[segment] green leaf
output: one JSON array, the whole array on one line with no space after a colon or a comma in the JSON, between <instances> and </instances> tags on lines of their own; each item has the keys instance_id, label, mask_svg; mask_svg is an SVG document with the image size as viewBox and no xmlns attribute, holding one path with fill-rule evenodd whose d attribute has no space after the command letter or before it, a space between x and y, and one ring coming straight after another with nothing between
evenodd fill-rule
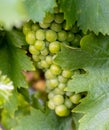
<instances>
[{"instance_id":1,"label":"green leaf","mask_svg":"<svg viewBox=\"0 0 109 130\"><path fill-rule=\"evenodd\" d=\"M55 115L54 112L50 111L47 110L46 113L41 112L40 110L36 110L32 108L31 110L31 114L26 116L25 116L19 120L18 125L14 128L12 129L15 130L72 130L72 118L70 117L64 118L60 118Z\"/></svg>"},{"instance_id":2,"label":"green leaf","mask_svg":"<svg viewBox=\"0 0 109 130\"><path fill-rule=\"evenodd\" d=\"M67 21L67 25L69 26L73 26L71 25L74 24L77 19L76 11L78 10L76 8L77 0L60 0L60 7L63 12L64 12L64 16Z\"/></svg>"},{"instance_id":3,"label":"green leaf","mask_svg":"<svg viewBox=\"0 0 109 130\"><path fill-rule=\"evenodd\" d=\"M41 22L43 20L43 16L44 17L46 12L50 12L53 11L53 7L56 6L55 0L26 0L25 3L26 10L28 14L30 20L31 18L34 22L35 21Z\"/></svg>"},{"instance_id":4,"label":"green leaf","mask_svg":"<svg viewBox=\"0 0 109 130\"><path fill-rule=\"evenodd\" d=\"M3 74L9 75L8 76L13 82L16 87L26 87L27 85L27 81L26 83L25 78L22 72L22 71L26 70L24 71L34 70L34 68L30 59L27 55L26 57L26 52L23 50L17 47L16 47L18 43L18 39L17 41L16 38L10 38L11 34L10 36L10 32L8 36L8 32L7 32L3 42L0 48L0 70L2 70ZM21 46L21 42L18 46ZM14 42L14 46L13 44Z\"/></svg>"},{"instance_id":5,"label":"green leaf","mask_svg":"<svg viewBox=\"0 0 109 130\"><path fill-rule=\"evenodd\" d=\"M89 0L67 0L69 1L64 0L60 0L61 8L64 12L65 13L65 17L67 20L68 25L71 26L72 23L77 20L79 27L80 25L80 29L81 29L85 32L89 31L87 30L94 31L97 35L100 32L104 34L109 34L109 18L108 20L109 14L109 7L108 9L109 1L107 0L100 1L98 0L93 0L95 1Z\"/></svg>"},{"instance_id":6,"label":"green leaf","mask_svg":"<svg viewBox=\"0 0 109 130\"><path fill-rule=\"evenodd\" d=\"M8 101L9 101L10 96L12 95L12 91L14 88L12 81L10 81L10 79L6 76L1 74L3 73L0 71L0 108L3 107L4 104Z\"/></svg>"},{"instance_id":7,"label":"green leaf","mask_svg":"<svg viewBox=\"0 0 109 130\"><path fill-rule=\"evenodd\" d=\"M27 15L25 11L24 5L22 1L23 0L0 0L0 23L4 25L7 29L9 29L14 25L15 25L19 26L24 19L27 18Z\"/></svg>"},{"instance_id":8,"label":"green leaf","mask_svg":"<svg viewBox=\"0 0 109 130\"><path fill-rule=\"evenodd\" d=\"M17 47L21 48L23 46L27 45L26 41L25 40L24 34L20 31L16 30L13 29L13 30L7 33L8 40L12 42L10 43Z\"/></svg>"},{"instance_id":9,"label":"green leaf","mask_svg":"<svg viewBox=\"0 0 109 130\"><path fill-rule=\"evenodd\" d=\"M6 130L10 130L12 127L16 126L19 119L20 118L25 116L29 114L30 110L30 105L29 103L25 101L24 97L20 94L14 91L13 95L12 96L9 100L10 101L6 103L2 111L1 112L1 122L3 126Z\"/></svg>"},{"instance_id":10,"label":"green leaf","mask_svg":"<svg viewBox=\"0 0 109 130\"><path fill-rule=\"evenodd\" d=\"M79 130L105 130L109 129L109 81L109 38L107 35L106 37L102 36L103 35L97 37L93 35L89 35L84 37L81 41L81 49L73 49L67 48L65 52L65 48L61 51L56 59L57 62L64 67L68 67L70 69L83 69L87 72L84 74L76 74L71 78L73 79L69 81L67 90L70 91L74 91L78 93L80 92L87 91L88 93L86 97L87 98L82 99L80 104L72 111L82 113L86 114L81 118L79 128Z\"/></svg>"}]
</instances>

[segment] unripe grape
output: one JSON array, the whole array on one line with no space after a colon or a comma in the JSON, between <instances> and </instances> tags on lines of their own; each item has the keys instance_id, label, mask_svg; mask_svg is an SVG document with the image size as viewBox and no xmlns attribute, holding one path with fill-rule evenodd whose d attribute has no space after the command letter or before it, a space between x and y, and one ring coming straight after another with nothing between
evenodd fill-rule
<instances>
[{"instance_id":1,"label":"unripe grape","mask_svg":"<svg viewBox=\"0 0 109 130\"><path fill-rule=\"evenodd\" d=\"M48 92L48 98L49 100L53 98L55 95L55 94L52 90L49 94Z\"/></svg>"},{"instance_id":2,"label":"unripe grape","mask_svg":"<svg viewBox=\"0 0 109 130\"><path fill-rule=\"evenodd\" d=\"M38 23L34 23L36 24L33 24L31 28L33 32L34 31L35 32L41 28L39 27Z\"/></svg>"},{"instance_id":3,"label":"unripe grape","mask_svg":"<svg viewBox=\"0 0 109 130\"><path fill-rule=\"evenodd\" d=\"M79 27L78 29L77 25L75 25L73 26L71 31L74 33L77 33L79 31Z\"/></svg>"},{"instance_id":4,"label":"unripe grape","mask_svg":"<svg viewBox=\"0 0 109 130\"><path fill-rule=\"evenodd\" d=\"M40 64L42 68L48 68L49 66L45 60L41 60Z\"/></svg>"},{"instance_id":5,"label":"unripe grape","mask_svg":"<svg viewBox=\"0 0 109 130\"><path fill-rule=\"evenodd\" d=\"M58 88L60 88L62 92L63 89L63 92L66 87L66 84L64 83L59 83Z\"/></svg>"},{"instance_id":6,"label":"unripe grape","mask_svg":"<svg viewBox=\"0 0 109 130\"><path fill-rule=\"evenodd\" d=\"M61 41L65 41L67 38L67 32L63 31L59 31L61 32L58 32L58 40Z\"/></svg>"},{"instance_id":7,"label":"unripe grape","mask_svg":"<svg viewBox=\"0 0 109 130\"><path fill-rule=\"evenodd\" d=\"M35 44L35 48L38 50L41 50L45 48L45 42L41 40L36 40Z\"/></svg>"},{"instance_id":8,"label":"unripe grape","mask_svg":"<svg viewBox=\"0 0 109 130\"><path fill-rule=\"evenodd\" d=\"M55 75L59 75L61 73L61 69L58 65L54 64L52 64L50 68L50 71Z\"/></svg>"},{"instance_id":9,"label":"unripe grape","mask_svg":"<svg viewBox=\"0 0 109 130\"><path fill-rule=\"evenodd\" d=\"M55 53L59 52L60 48L60 42L56 41L55 41L51 43L50 42L49 49L49 50L51 53Z\"/></svg>"},{"instance_id":10,"label":"unripe grape","mask_svg":"<svg viewBox=\"0 0 109 130\"><path fill-rule=\"evenodd\" d=\"M68 32L67 37L67 41L69 42L73 41L75 36L74 35L72 32Z\"/></svg>"},{"instance_id":11,"label":"unripe grape","mask_svg":"<svg viewBox=\"0 0 109 130\"><path fill-rule=\"evenodd\" d=\"M66 96L68 96L69 97L74 95L76 93L72 92L66 91Z\"/></svg>"},{"instance_id":12,"label":"unripe grape","mask_svg":"<svg viewBox=\"0 0 109 130\"><path fill-rule=\"evenodd\" d=\"M50 13L47 13L45 17L44 16L44 21L42 22L47 23L51 23L54 19L54 14Z\"/></svg>"},{"instance_id":13,"label":"unripe grape","mask_svg":"<svg viewBox=\"0 0 109 130\"><path fill-rule=\"evenodd\" d=\"M52 26L50 27L53 31L58 32L62 30L62 25L60 24L58 24L54 22L50 25Z\"/></svg>"},{"instance_id":14,"label":"unripe grape","mask_svg":"<svg viewBox=\"0 0 109 130\"><path fill-rule=\"evenodd\" d=\"M34 45L30 45L29 48L29 52L32 54L37 54L38 52Z\"/></svg>"},{"instance_id":15,"label":"unripe grape","mask_svg":"<svg viewBox=\"0 0 109 130\"><path fill-rule=\"evenodd\" d=\"M40 25L40 27L44 29L48 28L50 25L51 24L47 23L42 22L38 24Z\"/></svg>"},{"instance_id":16,"label":"unripe grape","mask_svg":"<svg viewBox=\"0 0 109 130\"><path fill-rule=\"evenodd\" d=\"M66 24L66 20L63 24L63 29L67 31L72 29L71 28L71 27Z\"/></svg>"},{"instance_id":17,"label":"unripe grape","mask_svg":"<svg viewBox=\"0 0 109 130\"><path fill-rule=\"evenodd\" d=\"M64 90L63 92L60 88L56 88L52 91L57 95L64 95Z\"/></svg>"},{"instance_id":18,"label":"unripe grape","mask_svg":"<svg viewBox=\"0 0 109 130\"><path fill-rule=\"evenodd\" d=\"M45 73L45 78L47 79L51 79L55 78L55 74L54 76L53 73L48 69Z\"/></svg>"},{"instance_id":19,"label":"unripe grape","mask_svg":"<svg viewBox=\"0 0 109 130\"><path fill-rule=\"evenodd\" d=\"M50 79L49 82L49 86L52 88L54 88L58 86L58 81L55 77L54 79Z\"/></svg>"},{"instance_id":20,"label":"unripe grape","mask_svg":"<svg viewBox=\"0 0 109 130\"><path fill-rule=\"evenodd\" d=\"M46 40L50 42L56 41L57 37L57 33L55 31L51 30L47 30L46 33Z\"/></svg>"},{"instance_id":21,"label":"unripe grape","mask_svg":"<svg viewBox=\"0 0 109 130\"><path fill-rule=\"evenodd\" d=\"M34 44L35 40L36 40L35 36L35 32L33 31L29 31L26 35L26 42L29 44Z\"/></svg>"},{"instance_id":22,"label":"unripe grape","mask_svg":"<svg viewBox=\"0 0 109 130\"><path fill-rule=\"evenodd\" d=\"M42 69L40 60L38 63L37 61L37 68Z\"/></svg>"},{"instance_id":23,"label":"unripe grape","mask_svg":"<svg viewBox=\"0 0 109 130\"><path fill-rule=\"evenodd\" d=\"M59 82L61 83L65 83L69 80L61 75L59 75L58 78Z\"/></svg>"},{"instance_id":24,"label":"unripe grape","mask_svg":"<svg viewBox=\"0 0 109 130\"><path fill-rule=\"evenodd\" d=\"M64 103L66 107L70 109L72 106L73 105L71 101L69 100L71 99L66 98Z\"/></svg>"},{"instance_id":25,"label":"unripe grape","mask_svg":"<svg viewBox=\"0 0 109 130\"><path fill-rule=\"evenodd\" d=\"M39 56L40 60L45 60L45 56L44 56L40 54Z\"/></svg>"},{"instance_id":26,"label":"unripe grape","mask_svg":"<svg viewBox=\"0 0 109 130\"><path fill-rule=\"evenodd\" d=\"M47 57L46 55L46 61L50 66L53 62L52 56L48 55Z\"/></svg>"},{"instance_id":27,"label":"unripe grape","mask_svg":"<svg viewBox=\"0 0 109 130\"><path fill-rule=\"evenodd\" d=\"M73 73L69 70L63 70L62 75L63 77L67 78L71 78L72 74Z\"/></svg>"},{"instance_id":28,"label":"unripe grape","mask_svg":"<svg viewBox=\"0 0 109 130\"><path fill-rule=\"evenodd\" d=\"M81 36L77 34L78 35L75 35L73 42L72 40L72 45L75 46L79 46L80 44L80 42Z\"/></svg>"},{"instance_id":29,"label":"unripe grape","mask_svg":"<svg viewBox=\"0 0 109 130\"><path fill-rule=\"evenodd\" d=\"M64 103L64 97L61 95L55 95L52 100L53 100L54 104L56 105L60 105Z\"/></svg>"},{"instance_id":30,"label":"unripe grape","mask_svg":"<svg viewBox=\"0 0 109 130\"><path fill-rule=\"evenodd\" d=\"M41 50L41 53L43 56L47 56L49 52L47 48L43 48L45 49Z\"/></svg>"},{"instance_id":31,"label":"unripe grape","mask_svg":"<svg viewBox=\"0 0 109 130\"><path fill-rule=\"evenodd\" d=\"M78 104L81 98L81 95L79 94L75 94L72 96L70 96L70 99L72 103L77 104Z\"/></svg>"},{"instance_id":32,"label":"unripe grape","mask_svg":"<svg viewBox=\"0 0 109 130\"><path fill-rule=\"evenodd\" d=\"M48 103L48 107L52 110L56 109L55 108L55 105L52 100L49 100Z\"/></svg>"},{"instance_id":33,"label":"unripe grape","mask_svg":"<svg viewBox=\"0 0 109 130\"><path fill-rule=\"evenodd\" d=\"M44 40L45 38L45 31L42 29L40 29L36 31L36 39L40 40Z\"/></svg>"},{"instance_id":34,"label":"unripe grape","mask_svg":"<svg viewBox=\"0 0 109 130\"><path fill-rule=\"evenodd\" d=\"M32 57L35 62L41 61L40 60L39 55L33 54Z\"/></svg>"},{"instance_id":35,"label":"unripe grape","mask_svg":"<svg viewBox=\"0 0 109 130\"><path fill-rule=\"evenodd\" d=\"M65 105L61 104L63 105L56 106L55 109L56 114L61 117L66 116L68 116L70 112Z\"/></svg>"},{"instance_id":36,"label":"unripe grape","mask_svg":"<svg viewBox=\"0 0 109 130\"><path fill-rule=\"evenodd\" d=\"M29 32L31 31L31 25L28 21L28 23L24 23L23 28L23 32L25 35Z\"/></svg>"},{"instance_id":37,"label":"unripe grape","mask_svg":"<svg viewBox=\"0 0 109 130\"><path fill-rule=\"evenodd\" d=\"M54 19L56 23L62 23L64 21L64 17L63 13L59 13L55 15L55 19Z\"/></svg>"}]
</instances>

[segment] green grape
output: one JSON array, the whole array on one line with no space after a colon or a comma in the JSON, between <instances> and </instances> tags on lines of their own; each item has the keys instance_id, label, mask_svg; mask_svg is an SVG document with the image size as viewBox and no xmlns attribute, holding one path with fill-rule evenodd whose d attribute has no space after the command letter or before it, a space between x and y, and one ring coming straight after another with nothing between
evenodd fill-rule
<instances>
[{"instance_id":1,"label":"green grape","mask_svg":"<svg viewBox=\"0 0 109 130\"><path fill-rule=\"evenodd\" d=\"M38 23L34 23L36 24L33 24L31 28L33 32L34 31L35 32L41 28L39 27Z\"/></svg>"},{"instance_id":2,"label":"green grape","mask_svg":"<svg viewBox=\"0 0 109 130\"><path fill-rule=\"evenodd\" d=\"M55 108L55 105L52 100L49 100L48 103L48 107L52 110L56 109Z\"/></svg>"},{"instance_id":3,"label":"green grape","mask_svg":"<svg viewBox=\"0 0 109 130\"><path fill-rule=\"evenodd\" d=\"M55 19L54 19L56 23L62 23L64 21L64 17L63 13L57 13L59 14L55 14Z\"/></svg>"},{"instance_id":4,"label":"green grape","mask_svg":"<svg viewBox=\"0 0 109 130\"><path fill-rule=\"evenodd\" d=\"M35 48L38 50L43 50L45 47L45 42L41 40L36 40L35 44Z\"/></svg>"},{"instance_id":5,"label":"green grape","mask_svg":"<svg viewBox=\"0 0 109 130\"><path fill-rule=\"evenodd\" d=\"M74 25L72 28L72 32L75 33L77 33L79 31L79 27L78 29L77 25Z\"/></svg>"},{"instance_id":6,"label":"green grape","mask_svg":"<svg viewBox=\"0 0 109 130\"><path fill-rule=\"evenodd\" d=\"M70 26L67 26L66 21L63 23L63 29L67 31L72 29L71 28Z\"/></svg>"},{"instance_id":7,"label":"green grape","mask_svg":"<svg viewBox=\"0 0 109 130\"><path fill-rule=\"evenodd\" d=\"M71 107L72 109L72 105L73 105L71 101L69 100L71 99L66 98L64 103L66 107L70 109Z\"/></svg>"},{"instance_id":8,"label":"green grape","mask_svg":"<svg viewBox=\"0 0 109 130\"><path fill-rule=\"evenodd\" d=\"M57 37L57 33L55 31L51 30L47 30L46 33L46 39L49 43L50 42L56 41Z\"/></svg>"},{"instance_id":9,"label":"green grape","mask_svg":"<svg viewBox=\"0 0 109 130\"><path fill-rule=\"evenodd\" d=\"M81 98L81 95L79 94L75 94L71 96L70 95L70 99L72 103L77 104L78 104Z\"/></svg>"},{"instance_id":10,"label":"green grape","mask_svg":"<svg viewBox=\"0 0 109 130\"><path fill-rule=\"evenodd\" d=\"M54 79L49 79L49 86L52 88L56 88L58 85L58 81L55 77Z\"/></svg>"},{"instance_id":11,"label":"green grape","mask_svg":"<svg viewBox=\"0 0 109 130\"><path fill-rule=\"evenodd\" d=\"M46 59L45 59L48 64L51 65L53 62L53 60L51 55L46 56Z\"/></svg>"},{"instance_id":12,"label":"green grape","mask_svg":"<svg viewBox=\"0 0 109 130\"><path fill-rule=\"evenodd\" d=\"M40 54L39 56L40 60L45 60L45 56L44 56Z\"/></svg>"},{"instance_id":13,"label":"green grape","mask_svg":"<svg viewBox=\"0 0 109 130\"><path fill-rule=\"evenodd\" d=\"M63 92L60 88L56 88L52 91L57 95L64 95L64 90Z\"/></svg>"},{"instance_id":14,"label":"green grape","mask_svg":"<svg viewBox=\"0 0 109 130\"><path fill-rule=\"evenodd\" d=\"M58 106L59 105L63 104L64 102L64 97L61 95L55 95L52 99L54 104Z\"/></svg>"},{"instance_id":15,"label":"green grape","mask_svg":"<svg viewBox=\"0 0 109 130\"><path fill-rule=\"evenodd\" d=\"M72 92L66 91L66 96L68 96L69 97L74 95L76 93Z\"/></svg>"},{"instance_id":16,"label":"green grape","mask_svg":"<svg viewBox=\"0 0 109 130\"><path fill-rule=\"evenodd\" d=\"M40 25L40 27L44 29L48 28L50 25L51 24L47 23L42 22L38 24Z\"/></svg>"},{"instance_id":17,"label":"green grape","mask_svg":"<svg viewBox=\"0 0 109 130\"><path fill-rule=\"evenodd\" d=\"M65 83L69 80L61 75L59 75L58 78L59 82L61 83Z\"/></svg>"},{"instance_id":18,"label":"green grape","mask_svg":"<svg viewBox=\"0 0 109 130\"><path fill-rule=\"evenodd\" d=\"M25 35L29 32L31 31L31 25L28 21L28 23L24 23L23 28L23 32Z\"/></svg>"},{"instance_id":19,"label":"green grape","mask_svg":"<svg viewBox=\"0 0 109 130\"><path fill-rule=\"evenodd\" d=\"M61 105L57 106L56 105L55 110L56 114L61 117L66 116L68 116L70 112L64 104Z\"/></svg>"},{"instance_id":20,"label":"green grape","mask_svg":"<svg viewBox=\"0 0 109 130\"><path fill-rule=\"evenodd\" d=\"M35 36L35 32L33 31L29 31L26 35L26 42L29 44L34 44L35 40L36 40Z\"/></svg>"},{"instance_id":21,"label":"green grape","mask_svg":"<svg viewBox=\"0 0 109 130\"><path fill-rule=\"evenodd\" d=\"M33 54L32 57L35 62L41 61L40 60L39 55Z\"/></svg>"},{"instance_id":22,"label":"green grape","mask_svg":"<svg viewBox=\"0 0 109 130\"><path fill-rule=\"evenodd\" d=\"M67 32L62 30L63 31L58 32L58 40L61 41L65 41L67 38Z\"/></svg>"},{"instance_id":23,"label":"green grape","mask_svg":"<svg viewBox=\"0 0 109 130\"><path fill-rule=\"evenodd\" d=\"M60 24L58 24L54 22L51 24L51 28L50 26L51 30L52 30L56 32L58 32L62 30L62 25Z\"/></svg>"},{"instance_id":24,"label":"green grape","mask_svg":"<svg viewBox=\"0 0 109 130\"><path fill-rule=\"evenodd\" d=\"M46 69L46 68L50 67L49 66L45 60L41 60L40 65L41 67Z\"/></svg>"},{"instance_id":25,"label":"green grape","mask_svg":"<svg viewBox=\"0 0 109 130\"><path fill-rule=\"evenodd\" d=\"M50 68L50 71L55 75L59 75L61 73L61 69L58 65L54 64L52 64Z\"/></svg>"},{"instance_id":26,"label":"green grape","mask_svg":"<svg viewBox=\"0 0 109 130\"><path fill-rule=\"evenodd\" d=\"M55 95L55 94L52 90L49 94L48 92L48 98L49 100L53 98Z\"/></svg>"},{"instance_id":27,"label":"green grape","mask_svg":"<svg viewBox=\"0 0 109 130\"><path fill-rule=\"evenodd\" d=\"M29 48L29 52L32 54L37 54L38 52L34 45L30 45Z\"/></svg>"},{"instance_id":28,"label":"green grape","mask_svg":"<svg viewBox=\"0 0 109 130\"><path fill-rule=\"evenodd\" d=\"M74 35L72 32L68 32L67 35L67 41L69 42L73 41L75 36Z\"/></svg>"},{"instance_id":29,"label":"green grape","mask_svg":"<svg viewBox=\"0 0 109 130\"><path fill-rule=\"evenodd\" d=\"M40 60L38 63L37 61L37 68L42 69Z\"/></svg>"},{"instance_id":30,"label":"green grape","mask_svg":"<svg viewBox=\"0 0 109 130\"><path fill-rule=\"evenodd\" d=\"M56 41L52 42L49 44L49 51L52 53L58 53L60 50L60 42Z\"/></svg>"},{"instance_id":31,"label":"green grape","mask_svg":"<svg viewBox=\"0 0 109 130\"><path fill-rule=\"evenodd\" d=\"M55 74L54 76L53 73L48 69L45 73L45 78L47 79L51 79L55 78Z\"/></svg>"},{"instance_id":32,"label":"green grape","mask_svg":"<svg viewBox=\"0 0 109 130\"><path fill-rule=\"evenodd\" d=\"M72 74L73 73L69 70L63 70L62 75L63 77L67 78L71 78Z\"/></svg>"},{"instance_id":33,"label":"green grape","mask_svg":"<svg viewBox=\"0 0 109 130\"><path fill-rule=\"evenodd\" d=\"M50 13L49 14L48 12L44 18L43 22L46 23L51 23L54 19L54 14Z\"/></svg>"},{"instance_id":34,"label":"green grape","mask_svg":"<svg viewBox=\"0 0 109 130\"><path fill-rule=\"evenodd\" d=\"M58 88L62 90L61 91L65 89L66 88L66 84L64 83L59 83Z\"/></svg>"},{"instance_id":35,"label":"green grape","mask_svg":"<svg viewBox=\"0 0 109 130\"><path fill-rule=\"evenodd\" d=\"M41 55L46 56L48 55L49 51L47 48L43 48L45 49L41 50Z\"/></svg>"},{"instance_id":36,"label":"green grape","mask_svg":"<svg viewBox=\"0 0 109 130\"><path fill-rule=\"evenodd\" d=\"M45 38L45 31L42 29L40 29L36 31L36 39L40 40L44 40Z\"/></svg>"},{"instance_id":37,"label":"green grape","mask_svg":"<svg viewBox=\"0 0 109 130\"><path fill-rule=\"evenodd\" d=\"M72 45L75 46L80 46L80 42L81 36L77 34L78 35L75 35L73 42L72 40Z\"/></svg>"}]
</instances>

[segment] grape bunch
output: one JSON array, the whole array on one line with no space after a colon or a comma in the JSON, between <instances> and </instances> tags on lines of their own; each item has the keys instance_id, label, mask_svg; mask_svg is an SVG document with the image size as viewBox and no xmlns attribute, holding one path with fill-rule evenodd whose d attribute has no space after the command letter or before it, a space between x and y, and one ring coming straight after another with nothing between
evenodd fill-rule
<instances>
[{"instance_id":1,"label":"grape bunch","mask_svg":"<svg viewBox=\"0 0 109 130\"><path fill-rule=\"evenodd\" d=\"M23 25L23 32L25 36L26 40L26 41L29 45L29 52L31 53L33 61L35 62L36 67L44 71L46 82L46 90L48 94L48 107L53 110L55 110L55 113L59 116L67 116L69 115L71 110L74 106L78 104L81 98L81 94L76 94L72 92L66 92L65 89L67 86L68 81L70 80L74 72L70 70L67 70L62 68L53 61L56 55L61 49L61 44L66 44L70 46L78 46L81 38L81 35L78 33L79 31L78 27L75 25L71 27L68 28L64 19L64 17L63 13L58 12L56 9L54 13L47 13L43 21L39 23L37 22L35 23L31 21L28 22Z\"/></svg>"}]
</instances>

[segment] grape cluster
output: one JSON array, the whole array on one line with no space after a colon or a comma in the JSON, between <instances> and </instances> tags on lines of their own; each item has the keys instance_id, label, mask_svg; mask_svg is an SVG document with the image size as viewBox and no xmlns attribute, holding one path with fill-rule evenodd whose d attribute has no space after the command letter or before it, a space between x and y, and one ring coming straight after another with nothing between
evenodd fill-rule
<instances>
[{"instance_id":1,"label":"grape cluster","mask_svg":"<svg viewBox=\"0 0 109 130\"><path fill-rule=\"evenodd\" d=\"M32 55L32 58L35 63L37 67L37 68L42 69L45 75L46 83L46 90L48 94L48 107L53 110L55 110L55 111L58 116L65 116L69 115L70 112L73 107L77 104L78 104L81 98L81 94L76 94L72 92L66 92L65 89L67 87L67 83L69 79L71 79L73 72L70 70L66 70L62 68L58 65L53 62L53 60L58 52L61 50L61 44L66 44L71 46L74 45L78 45L79 42L81 37L78 33L78 28L76 25L72 27L68 28L66 25L66 21L64 19L63 13L58 13L60 12L56 11L53 13L47 13L42 23L34 23L31 21L28 22L23 25L23 32L26 38L26 42L29 44L29 51Z\"/></svg>"}]
</instances>

